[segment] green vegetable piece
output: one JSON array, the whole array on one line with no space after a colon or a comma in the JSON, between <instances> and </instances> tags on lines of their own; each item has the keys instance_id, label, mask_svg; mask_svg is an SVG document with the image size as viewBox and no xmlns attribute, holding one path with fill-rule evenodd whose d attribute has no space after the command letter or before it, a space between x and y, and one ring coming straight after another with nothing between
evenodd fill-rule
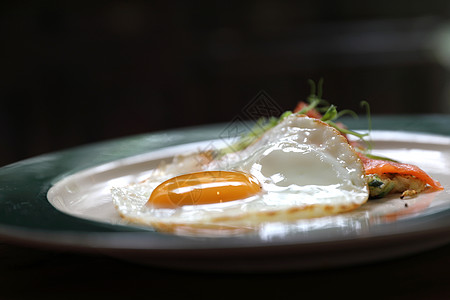
<instances>
[{"instance_id":1,"label":"green vegetable piece","mask_svg":"<svg viewBox=\"0 0 450 300\"><path fill-rule=\"evenodd\" d=\"M371 199L377 199L385 197L386 195L390 193L395 186L395 184L392 180L386 179L384 180L380 178L376 175L368 175L369 180L368 184L369 190L369 195Z\"/></svg>"}]
</instances>

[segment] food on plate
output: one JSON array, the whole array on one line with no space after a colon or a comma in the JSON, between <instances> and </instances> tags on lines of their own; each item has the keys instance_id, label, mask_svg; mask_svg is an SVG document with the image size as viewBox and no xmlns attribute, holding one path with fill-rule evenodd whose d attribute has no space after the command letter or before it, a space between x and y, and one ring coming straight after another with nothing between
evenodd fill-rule
<instances>
[{"instance_id":1,"label":"food on plate","mask_svg":"<svg viewBox=\"0 0 450 300\"><path fill-rule=\"evenodd\" d=\"M434 190L442 190L443 188L439 182L433 179L424 171L417 166L398 162L388 158L371 155L370 143L368 148L360 143L353 141L349 141L358 153L364 167L370 194L370 198L374 199L378 198L382 198L390 194L399 193L401 198L414 196L423 191L428 187ZM311 94L308 99L308 103L300 101L294 110L294 113L304 113L311 117L323 120L328 120L331 118L327 114L333 110L333 105L325 107L322 111L327 112L323 116L318 107L321 103L322 81L319 81L318 94L315 93L316 87L314 83L310 81L311 87ZM351 131L347 130L343 124L339 123L334 125L344 136L351 135L363 139L364 135ZM338 113L333 111L331 119L339 117ZM368 103L364 102L362 104L368 107Z\"/></svg>"},{"instance_id":2,"label":"food on plate","mask_svg":"<svg viewBox=\"0 0 450 300\"><path fill-rule=\"evenodd\" d=\"M384 159L373 159L363 155L364 154L359 154L364 166L369 185L370 193L371 198L381 198L391 193L401 193L401 198L408 196L414 196L423 191L428 186L437 190L442 190L443 188L439 182L433 179L425 172L415 165L401 163Z\"/></svg>"},{"instance_id":3,"label":"food on plate","mask_svg":"<svg viewBox=\"0 0 450 300\"><path fill-rule=\"evenodd\" d=\"M173 161L156 168L147 180L122 187L114 187L111 191L114 205L122 218L136 224L149 225L164 231L175 231L180 227L199 228L248 228L266 222L280 221L285 222L301 219L327 216L354 210L362 205L370 198L381 198L396 192L402 197L411 197L427 189L441 190L442 186L418 167L371 155L370 146L363 139L368 135L351 131L335 120L347 111L338 112L335 106L326 104L321 98L321 91L315 94L315 85L312 85L312 91L306 102L299 102L294 112L287 111L279 117L257 122L252 130L228 146L175 157ZM359 142L348 137L357 136Z\"/></svg>"},{"instance_id":4,"label":"food on plate","mask_svg":"<svg viewBox=\"0 0 450 300\"><path fill-rule=\"evenodd\" d=\"M321 121L304 115L290 114L244 149L220 155L205 163L201 160L196 164L191 161L189 156L185 158L179 157L177 163L161 167L154 175L142 182L123 187L112 188L112 196L117 209L123 218L135 223L149 225L166 230L174 230L176 226L249 226L270 221L285 221L324 216L353 210L368 200L368 189L362 164L354 149L336 129ZM201 200L204 194L214 197L208 199L206 203ZM228 181L227 176L233 177Z\"/></svg>"},{"instance_id":5,"label":"food on plate","mask_svg":"<svg viewBox=\"0 0 450 300\"><path fill-rule=\"evenodd\" d=\"M397 162L387 158L375 156L370 154L370 149L367 149L359 143L355 142L350 142L356 150L364 166L370 193L370 199L382 198L390 194L399 193L401 198L410 196L414 196L423 191L428 187L437 190L442 190L443 188L439 182L433 179L424 171L414 165ZM315 118L321 119L324 117L314 108L308 107L307 103L300 101L294 111L295 112L307 110L307 114ZM344 125L340 124L341 128L341 133L345 135L349 134L353 134L360 138L363 136L347 130Z\"/></svg>"}]
</instances>

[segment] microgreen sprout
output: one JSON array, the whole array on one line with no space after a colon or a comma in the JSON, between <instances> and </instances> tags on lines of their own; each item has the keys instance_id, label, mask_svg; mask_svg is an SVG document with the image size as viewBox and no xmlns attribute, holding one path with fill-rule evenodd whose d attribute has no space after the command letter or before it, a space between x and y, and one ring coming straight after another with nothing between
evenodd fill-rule
<instances>
[{"instance_id":1,"label":"microgreen sprout","mask_svg":"<svg viewBox=\"0 0 450 300\"><path fill-rule=\"evenodd\" d=\"M317 94L316 91L316 84L311 80L308 81L311 88L309 97L307 99L308 105L298 112L298 114L305 114L310 110L314 109L320 112L324 113L321 119L324 122L333 127L342 133L348 135L353 135L366 143L368 142L363 139L369 135L368 133L359 133L345 128L341 125L333 122L344 115L348 114L354 116L352 117L357 117L357 115L354 111L346 109L338 112L336 105L329 105L326 100L322 99L323 91L323 79L320 79L317 85ZM367 104L366 108L368 108L368 103Z\"/></svg>"},{"instance_id":2,"label":"microgreen sprout","mask_svg":"<svg viewBox=\"0 0 450 300\"><path fill-rule=\"evenodd\" d=\"M357 118L357 114L353 111L347 109L338 111L336 106L328 103L326 100L322 99L323 93L323 79L320 79L317 84L312 80L308 80L310 87L310 94L306 100L307 105L294 114L300 115L305 114L313 110L323 114L320 120L333 127L345 135L352 135L358 138L368 146L367 148L370 152L371 147L370 143L364 139L370 134L368 133L360 133L347 129L341 124L335 122L336 120L344 115L350 115ZM258 120L250 131L239 138L238 141L227 147L219 150L215 155L220 156L230 153L239 151L244 149L256 141L268 130L274 127L284 120L289 115L294 113L290 111L285 111L280 117L262 118ZM365 100L360 104L366 108L369 121L369 133L371 128L370 117L370 109L369 105Z\"/></svg>"}]
</instances>

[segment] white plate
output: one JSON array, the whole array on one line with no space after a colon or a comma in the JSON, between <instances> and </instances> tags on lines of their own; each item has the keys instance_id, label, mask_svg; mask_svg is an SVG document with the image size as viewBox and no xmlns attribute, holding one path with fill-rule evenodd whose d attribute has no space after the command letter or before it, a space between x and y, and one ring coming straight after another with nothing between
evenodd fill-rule
<instances>
[{"instance_id":1,"label":"white plate","mask_svg":"<svg viewBox=\"0 0 450 300\"><path fill-rule=\"evenodd\" d=\"M361 227L376 222L383 222L394 219L410 218L421 213L435 212L450 207L450 138L439 136L402 132L376 131L372 133L371 138L375 146L373 154L387 157L407 163L416 164L444 185L445 190L441 192L424 193L415 198L402 200L397 195L391 196L387 199L370 201L355 212L330 218L321 218L298 223L289 225L288 231L292 230L292 226L306 226L308 230L315 228L342 226L336 224L359 222ZM126 224L120 217L114 208L111 200L110 189L114 186L122 186L145 179L153 169L163 161L170 161L174 155L200 150L223 141L218 140L187 144L162 149L142 155L119 160L82 171L67 177L56 183L48 192L48 200L56 208L65 213L81 218L114 224ZM277 235L281 234L280 224L276 224L276 233L269 233ZM263 229L271 232L274 225Z\"/></svg>"},{"instance_id":2,"label":"white plate","mask_svg":"<svg viewBox=\"0 0 450 300\"><path fill-rule=\"evenodd\" d=\"M290 224L270 223L263 226L255 233L237 236L219 237L184 237L156 233L149 227L147 233L127 233L108 241L108 246L100 246L104 252L131 260L147 263L168 266L201 269L240 270L276 270L316 268L371 261L417 252L450 242L450 137L426 134L385 131L374 131L371 135L375 147L372 154L382 155L404 162L418 165L444 186L444 191L425 192L414 198L401 200L396 195L380 200L372 200L353 212L339 215L295 222ZM47 195L49 203L62 212L79 218L120 226L128 226L118 215L112 204L110 190L111 186L121 186L144 179L163 160L170 160L175 155L201 149L219 141L207 141L176 146L155 151L146 154L118 160L70 175L55 183Z\"/></svg>"}]
</instances>

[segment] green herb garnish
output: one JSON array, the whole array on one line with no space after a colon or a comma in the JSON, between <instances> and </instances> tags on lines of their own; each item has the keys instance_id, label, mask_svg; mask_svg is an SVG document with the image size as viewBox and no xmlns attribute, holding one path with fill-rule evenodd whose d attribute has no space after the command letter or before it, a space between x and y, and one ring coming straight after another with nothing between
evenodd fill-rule
<instances>
[{"instance_id":1,"label":"green herb garnish","mask_svg":"<svg viewBox=\"0 0 450 300\"><path fill-rule=\"evenodd\" d=\"M324 115L320 120L335 128L343 134L355 136L366 144L371 145L363 138L368 137L369 133L360 133L347 129L334 122L344 115L352 115L353 117L357 117L356 113L350 110L346 110L338 111L336 106L329 104L326 100L322 99L323 91L323 79L319 79L317 86L313 80L308 80L310 87L310 94L306 100L307 105L295 114L299 115L306 114L312 110L315 110ZM238 141L227 147L219 150L216 154L216 157L243 150L256 141L268 130L274 127L284 120L289 115L294 114L290 111L286 111L279 118L273 117L268 119L264 118L260 118L255 124L249 132L241 136ZM367 102L362 102L368 112L369 114L369 107Z\"/></svg>"}]
</instances>

